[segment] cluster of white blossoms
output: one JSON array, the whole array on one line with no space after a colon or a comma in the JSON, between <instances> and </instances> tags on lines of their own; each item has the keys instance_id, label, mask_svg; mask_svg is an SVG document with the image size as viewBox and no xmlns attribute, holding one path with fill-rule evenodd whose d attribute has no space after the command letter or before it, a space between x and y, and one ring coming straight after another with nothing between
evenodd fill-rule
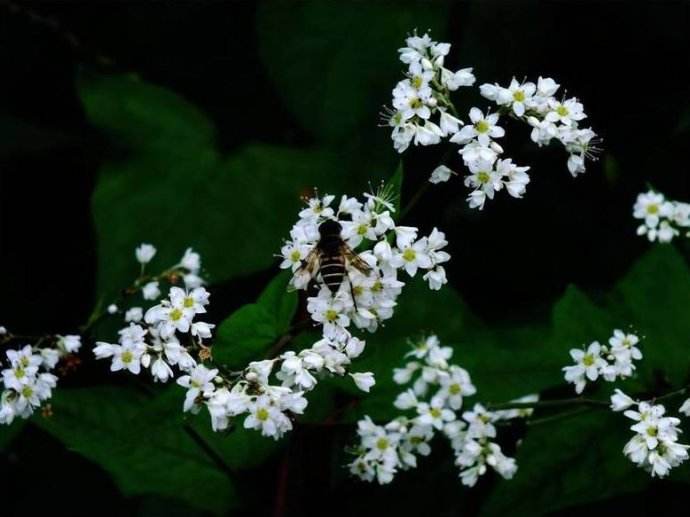
<instances>
[{"instance_id":1,"label":"cluster of white blossoms","mask_svg":"<svg viewBox=\"0 0 690 517\"><path fill-rule=\"evenodd\" d=\"M675 467L687 460L690 446L678 443L679 428L680 420L675 417L665 416L666 408L661 404L643 401L636 401L617 388L611 398L611 410L618 412L623 411L624 415L636 423L629 428L636 433L623 449L624 454L634 463L647 471L654 477L664 477ZM681 408L681 412L689 410L688 405L684 404Z\"/></svg>"},{"instance_id":2,"label":"cluster of white blossoms","mask_svg":"<svg viewBox=\"0 0 690 517\"><path fill-rule=\"evenodd\" d=\"M455 455L455 463L459 467L462 484L473 486L489 467L508 480L518 470L515 460L506 456L495 441L497 434L495 422L531 415L532 409L521 409L490 411L477 402L471 410L460 413L465 398L475 394L476 390L467 371L457 365L449 364L452 354L451 347L441 347L437 337L432 335L413 344L413 350L406 355L414 358L402 368L395 369L393 379L398 384L412 386L398 395L394 403L395 407L410 414L401 416L384 425L376 425L368 416L358 422L359 445L354 451L356 457L349 466L352 474L366 481L376 481L381 484L390 483L398 471L417 467L417 455L426 456L431 452L430 442L437 432L448 438ZM535 394L519 399L519 402L535 402L538 398Z\"/></svg>"},{"instance_id":3,"label":"cluster of white blossoms","mask_svg":"<svg viewBox=\"0 0 690 517\"><path fill-rule=\"evenodd\" d=\"M652 190L639 194L633 208L633 217L643 221L637 229L637 235L646 235L650 242L657 241L667 243L680 234L681 230L685 231L685 236L690 235L688 228L690 228L690 204L682 202L667 200L663 195Z\"/></svg>"},{"instance_id":4,"label":"cluster of white blossoms","mask_svg":"<svg viewBox=\"0 0 690 517\"><path fill-rule=\"evenodd\" d=\"M532 126L531 138L539 146L547 145L553 140L559 141L569 154L567 165L573 177L585 171L586 158L595 159L597 135L591 128L582 128L578 126L586 116L581 103L576 98L560 99L555 96L560 86L553 79L539 77L537 83L512 80L508 88L486 83L480 86L481 95L498 105L497 113L472 107L468 113L469 121L465 125L458 117L458 112L450 98L450 93L462 86L472 86L476 82L471 67L452 72L443 66L452 45L433 41L427 33L421 37L414 34L406 39L406 47L399 49L400 60L408 66L405 79L399 82L393 90L392 109L386 111L384 116L388 125L393 128L391 136L396 150L402 154L412 142L416 145L437 145L445 138L461 147L458 151L469 172L465 177L464 184L472 190L468 198L469 207L482 209L487 199L493 199L496 192L505 189L514 198L522 197L530 180L527 166L517 166L510 158L500 158L504 151L497 141L505 135L505 130L499 124L501 115L508 115ZM437 183L448 181L455 172L446 165L440 165L431 173L430 182Z\"/></svg>"},{"instance_id":5,"label":"cluster of white blossoms","mask_svg":"<svg viewBox=\"0 0 690 517\"><path fill-rule=\"evenodd\" d=\"M127 325L119 331L118 343L96 342L93 352L98 359L111 359L111 371L125 370L138 375L142 369L148 369L154 380L164 383L175 377L173 366L185 373L198 364L190 352L204 349L204 340L210 338L214 325L194 319L207 311L205 307L209 302L209 292L200 285L204 282L198 275L201 265L201 257L189 247L179 263L155 278L183 278L186 285L185 289L175 286L170 287L167 298L145 310L139 306L134 306L125 311L124 318ZM135 255L143 270L157 252L151 244L143 244L136 249ZM152 280L141 284L141 294L144 300L158 299L160 295L159 280ZM116 313L116 308L107 312Z\"/></svg>"},{"instance_id":6,"label":"cluster of white blossoms","mask_svg":"<svg viewBox=\"0 0 690 517\"><path fill-rule=\"evenodd\" d=\"M531 138L539 147L547 145L553 140L560 142L569 154L566 166L573 176L586 172L585 159L595 159L598 151L596 144L599 140L596 133L590 128L583 128L578 125L587 117L581 103L574 97L557 99L556 94L561 86L551 78L539 77L536 84L532 82L521 82L513 78L508 87L485 83L480 86L480 91L483 96L498 105L503 112L511 115L532 126Z\"/></svg>"},{"instance_id":7,"label":"cluster of white blossoms","mask_svg":"<svg viewBox=\"0 0 690 517\"><path fill-rule=\"evenodd\" d=\"M451 258L443 249L448 244L443 233L435 228L428 236L418 237L418 228L396 225L393 216L395 209L384 194L365 194L366 199L363 203L353 197L343 196L337 208L332 206L336 196L328 195L309 199L307 208L300 212L299 219L290 232L290 238L281 249L281 268L293 270L292 287L306 290L313 280L321 287L317 295L308 299L308 309L314 321L323 324L325 337L336 339L347 334L347 329L352 322L357 328L374 332L383 321L392 317L397 298L405 284L398 279L398 271L403 270L413 278L419 270L426 271L423 278L434 291L448 282L443 264ZM336 221L342 229L339 235L355 256L355 260L365 263L369 271L363 271L345 257L345 270L342 282L335 295L325 286L319 271L311 271L303 265L320 240L319 226L326 221Z\"/></svg>"},{"instance_id":8,"label":"cluster of white blossoms","mask_svg":"<svg viewBox=\"0 0 690 517\"><path fill-rule=\"evenodd\" d=\"M609 345L602 345L597 341L592 342L586 349L570 349L570 355L576 364L564 367L566 381L575 385L575 390L578 394L582 393L588 381L595 381L601 376L605 381L612 382L619 378L631 377L635 368L633 361L642 359L642 353L636 346L639 342L639 337L634 334L627 334L621 330L616 329L608 341Z\"/></svg>"},{"instance_id":9,"label":"cluster of white blossoms","mask_svg":"<svg viewBox=\"0 0 690 517\"><path fill-rule=\"evenodd\" d=\"M476 81L471 68L464 68L454 72L444 67L445 56L449 53L451 44L434 42L428 34L421 36L414 34L406 39L406 47L399 49L400 61L408 66L405 79L399 81L393 90L392 110L388 109L384 116L388 125L392 127L392 139L396 150L402 154L413 141L415 145L432 145L440 143L442 138L455 134L462 123L453 113L454 108L449 99L448 93L462 87L472 86Z\"/></svg>"},{"instance_id":10,"label":"cluster of white blossoms","mask_svg":"<svg viewBox=\"0 0 690 517\"><path fill-rule=\"evenodd\" d=\"M81 346L81 338L76 335L59 335L50 338L53 344L49 346L36 346L26 345L19 349L10 349L6 351L6 368L2 370L2 377L4 388L0 397L0 424L11 424L15 418L27 418L47 400L51 398L53 390L56 386L58 378L55 374L51 373L63 357L77 352Z\"/></svg>"}]
</instances>

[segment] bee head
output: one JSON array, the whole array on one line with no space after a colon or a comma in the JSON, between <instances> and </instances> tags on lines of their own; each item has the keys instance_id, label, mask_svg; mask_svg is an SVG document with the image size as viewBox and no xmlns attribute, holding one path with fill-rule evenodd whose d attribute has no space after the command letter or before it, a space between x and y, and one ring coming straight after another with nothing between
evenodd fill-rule
<instances>
[{"instance_id":1,"label":"bee head","mask_svg":"<svg viewBox=\"0 0 690 517\"><path fill-rule=\"evenodd\" d=\"M339 236L342 229L341 224L337 221L329 219L320 224L319 229L320 234L321 238L325 237L334 236Z\"/></svg>"}]
</instances>

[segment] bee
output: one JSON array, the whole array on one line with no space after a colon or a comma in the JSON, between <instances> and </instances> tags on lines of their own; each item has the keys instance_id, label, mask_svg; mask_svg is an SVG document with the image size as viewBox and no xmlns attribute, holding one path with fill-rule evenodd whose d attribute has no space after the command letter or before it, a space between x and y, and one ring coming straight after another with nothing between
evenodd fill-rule
<instances>
[{"instance_id":1,"label":"bee","mask_svg":"<svg viewBox=\"0 0 690 517\"><path fill-rule=\"evenodd\" d=\"M372 268L350 248L341 237L342 226L339 222L329 219L320 224L319 229L320 239L304 260L300 270L308 272L313 279L320 272L323 283L333 295L337 293L346 276L349 282L351 295L356 309L356 302L352 284L348 272L348 265L368 276Z\"/></svg>"}]
</instances>

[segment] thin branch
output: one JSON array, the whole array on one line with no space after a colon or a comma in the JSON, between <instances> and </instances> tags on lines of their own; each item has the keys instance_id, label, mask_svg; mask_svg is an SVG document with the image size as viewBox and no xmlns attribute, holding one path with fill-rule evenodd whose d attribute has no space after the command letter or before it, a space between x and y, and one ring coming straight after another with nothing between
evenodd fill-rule
<instances>
[{"instance_id":1,"label":"thin branch","mask_svg":"<svg viewBox=\"0 0 690 517\"><path fill-rule=\"evenodd\" d=\"M184 423L183 428L185 431L204 452L217 468L226 475L229 479L234 480L235 478L235 474L233 470L225 461L220 454L217 453L211 446L190 424Z\"/></svg>"},{"instance_id":2,"label":"thin branch","mask_svg":"<svg viewBox=\"0 0 690 517\"><path fill-rule=\"evenodd\" d=\"M553 408L573 406L589 406L608 407L609 403L601 400L584 398L578 397L580 398L559 399L553 400L546 400L531 402L511 402L495 404L488 404L486 408L493 411L498 410L519 409L542 408Z\"/></svg>"}]
</instances>

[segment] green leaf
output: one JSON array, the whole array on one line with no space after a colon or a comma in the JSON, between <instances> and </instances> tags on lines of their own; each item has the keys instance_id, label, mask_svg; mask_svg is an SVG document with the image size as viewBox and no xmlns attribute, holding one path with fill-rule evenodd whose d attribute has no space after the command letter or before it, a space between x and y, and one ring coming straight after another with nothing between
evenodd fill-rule
<instances>
[{"instance_id":1,"label":"green leaf","mask_svg":"<svg viewBox=\"0 0 690 517\"><path fill-rule=\"evenodd\" d=\"M347 185L355 182L354 175L345 173L345 165L338 155L326 151L290 149L258 144L247 147L228 157L223 156L215 149L213 128L207 117L173 93L130 76L92 77L81 78L80 91L89 119L109 137L114 156L102 166L92 202L98 241L99 270L98 285L100 294L110 296L131 283L138 273L132 250L141 242L150 242L158 247L158 253L150 266L151 271L158 271L177 263L188 245L200 252L212 280L219 281L261 270L271 265L301 206L300 196L317 186L324 192L345 193Z\"/></svg>"},{"instance_id":2,"label":"green leaf","mask_svg":"<svg viewBox=\"0 0 690 517\"><path fill-rule=\"evenodd\" d=\"M26 420L21 419L17 419L10 425L0 425L0 451L3 451L10 446L12 442L21 432L26 424Z\"/></svg>"},{"instance_id":3,"label":"green leaf","mask_svg":"<svg viewBox=\"0 0 690 517\"><path fill-rule=\"evenodd\" d=\"M283 1L261 3L257 16L260 53L286 105L303 127L320 139L340 145L354 137L362 137L362 129L373 132L376 122L374 114L381 110L381 105L390 102L390 93L396 82L402 78L403 65L399 62L397 49L403 46L406 35L416 27L421 31L432 29L435 37L440 38L446 25L446 7L445 3L427 4L401 2L392 9L389 5L377 3L332 3L313 0L299 3Z\"/></svg>"},{"instance_id":4,"label":"green leaf","mask_svg":"<svg viewBox=\"0 0 690 517\"><path fill-rule=\"evenodd\" d=\"M277 447L276 442L263 438L257 432L244 430L241 425L227 433L213 433L207 413L188 419L182 413L183 390L176 386L170 386L154 397L146 397L128 388L98 387L58 390L52 402L54 413L51 419L36 419L35 423L60 440L70 449L97 463L112 475L124 495L153 495L180 500L194 507L220 514L239 505L241 500L236 489L235 477L241 477L240 469L254 467L264 461ZM222 459L223 468L208 454L207 448ZM193 434L205 441L205 448L201 447Z\"/></svg>"},{"instance_id":5,"label":"green leaf","mask_svg":"<svg viewBox=\"0 0 690 517\"><path fill-rule=\"evenodd\" d=\"M36 419L35 423L63 442L70 449L97 463L110 473L124 495L156 494L180 499L194 506L220 514L237 503L237 496L233 483L204 453L178 422L170 418L172 409L169 405L160 406L155 399L148 399L127 388L89 387L90 388L57 390L52 402L54 413L51 419ZM181 414L181 398L176 409L177 415ZM179 398L183 393L176 389Z\"/></svg>"},{"instance_id":6,"label":"green leaf","mask_svg":"<svg viewBox=\"0 0 690 517\"><path fill-rule=\"evenodd\" d=\"M243 306L220 324L217 331L213 350L214 358L221 363L231 368L243 368L249 361L260 359L261 353L266 351L280 336L287 332L296 309L298 300L297 292L287 292L287 285L290 278L289 272L281 272L267 287L261 295L256 303Z\"/></svg>"},{"instance_id":7,"label":"green leaf","mask_svg":"<svg viewBox=\"0 0 690 517\"><path fill-rule=\"evenodd\" d=\"M622 454L623 446L630 436L623 416L600 410L531 427L517 454L518 472L512 480L501 480L482 508L481 516L526 516L543 515L569 506L591 502L641 489L648 481L649 476L634 465Z\"/></svg>"},{"instance_id":8,"label":"green leaf","mask_svg":"<svg viewBox=\"0 0 690 517\"><path fill-rule=\"evenodd\" d=\"M639 368L645 372L650 383L655 369L666 373L668 381L677 386L687 381L690 370L690 354L688 350L688 338L690 330L690 271L685 261L674 247L667 245L657 245L644 255L626 275L609 298L610 311L618 318L618 325L622 328L630 326L645 338L640 345L644 356Z\"/></svg>"}]
</instances>

